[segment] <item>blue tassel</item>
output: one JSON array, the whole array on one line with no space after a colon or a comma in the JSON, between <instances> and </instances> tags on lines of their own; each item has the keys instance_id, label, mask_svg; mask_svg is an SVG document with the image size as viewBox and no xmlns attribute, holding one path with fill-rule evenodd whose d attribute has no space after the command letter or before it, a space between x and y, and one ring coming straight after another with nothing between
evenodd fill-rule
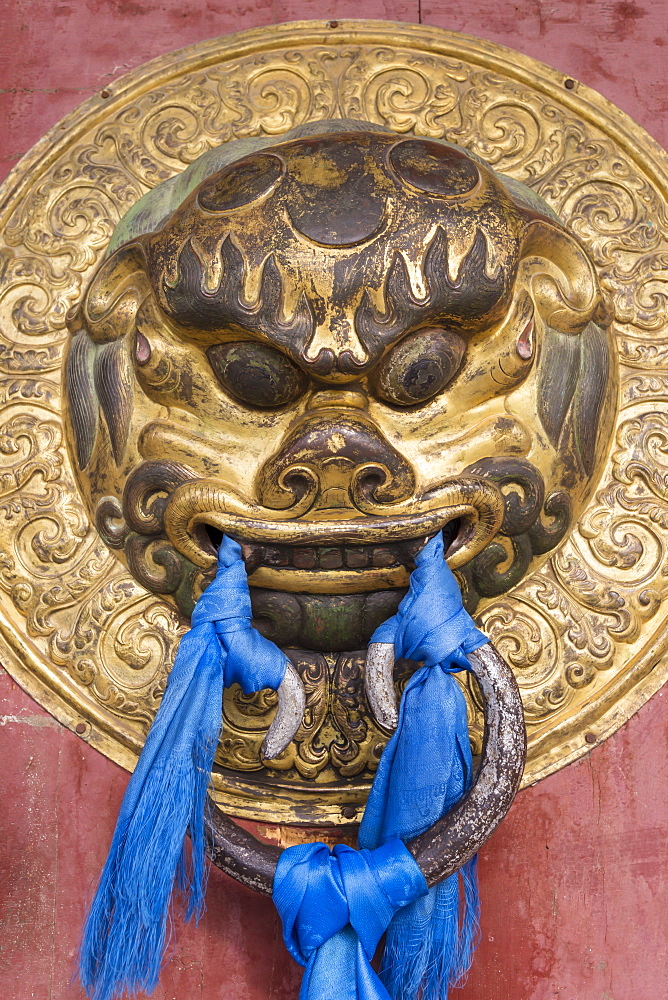
<instances>
[{"instance_id":1,"label":"blue tassel","mask_svg":"<svg viewBox=\"0 0 668 1000\"><path fill-rule=\"evenodd\" d=\"M476 858L472 858L460 871L429 891L426 896L397 913L388 930L380 975L393 1000L446 1000L450 987L463 985L471 965L479 933L479 902L476 874Z\"/></svg>"},{"instance_id":2,"label":"blue tassel","mask_svg":"<svg viewBox=\"0 0 668 1000\"><path fill-rule=\"evenodd\" d=\"M176 888L184 894L187 920L203 912L207 870L205 855L204 808L220 729L223 687L237 682L247 694L266 687L279 688L285 669L285 655L252 628L250 597L239 544L225 537L219 551L217 576L199 600L192 614L192 628L182 639L161 704L124 797L106 864L86 921L78 964L79 976L90 1000L109 1000L124 994L151 993L157 984L168 931L170 907ZM189 854L183 841L188 831L192 845Z\"/></svg>"},{"instance_id":3,"label":"blue tassel","mask_svg":"<svg viewBox=\"0 0 668 1000\"><path fill-rule=\"evenodd\" d=\"M462 607L460 590L444 559L441 535L431 540L417 557L409 589L396 615L373 633L372 642L394 643L396 655L424 662L407 684L401 702L397 729L382 755L360 829L360 852L338 846L330 853L323 843L287 848L280 857L274 883L274 900L283 923L284 940L293 957L306 967L299 1000L446 1000L450 986L462 981L471 963L478 927L478 900L474 859L441 884L429 891L418 867L401 843L428 829L460 799L471 782L472 768L465 699L451 672L468 668L467 654L488 641ZM384 927L388 928L380 982L370 963Z\"/></svg>"}]
</instances>

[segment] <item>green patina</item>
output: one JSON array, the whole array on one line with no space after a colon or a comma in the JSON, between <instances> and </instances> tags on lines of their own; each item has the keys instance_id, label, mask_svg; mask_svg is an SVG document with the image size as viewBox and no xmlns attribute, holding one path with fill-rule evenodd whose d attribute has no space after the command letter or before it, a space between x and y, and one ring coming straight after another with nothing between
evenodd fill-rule
<instances>
[{"instance_id":1,"label":"green patina","mask_svg":"<svg viewBox=\"0 0 668 1000\"><path fill-rule=\"evenodd\" d=\"M229 141L204 153L179 174L159 184L140 199L124 216L115 229L105 255L110 256L121 246L138 236L158 231L172 214L205 179L236 161L250 155L292 140L312 135L353 132L379 132L392 135L392 130L371 122L351 119L329 119L299 126L280 136L245 137ZM516 202L526 208L559 221L558 217L542 198L523 183L506 175L495 172ZM484 164L484 160L470 150L465 151L470 158ZM435 139L442 145L456 149L462 148L441 139Z\"/></svg>"}]
</instances>

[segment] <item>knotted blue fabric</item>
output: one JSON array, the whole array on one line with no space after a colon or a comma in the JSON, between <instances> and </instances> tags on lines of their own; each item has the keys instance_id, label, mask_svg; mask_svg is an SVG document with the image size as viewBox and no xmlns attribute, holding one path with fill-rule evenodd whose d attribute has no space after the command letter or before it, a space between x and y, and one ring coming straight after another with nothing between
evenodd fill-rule
<instances>
[{"instance_id":1,"label":"knotted blue fabric","mask_svg":"<svg viewBox=\"0 0 668 1000\"><path fill-rule=\"evenodd\" d=\"M451 672L468 667L465 655L487 641L463 609L457 584L445 563L440 534L418 554L409 590L396 615L377 630L371 641L394 643L396 655L425 662L408 683L400 707L398 727L381 760L360 832L361 851L315 844L289 848L280 856L273 895L283 921L286 945L296 959L307 966L300 996L309 1000L445 1000L448 987L469 967L478 909L472 865L462 871L466 900L460 929L458 875L429 892L419 866L401 842L427 829L461 797L472 776L464 699ZM239 545L225 537L219 551L217 576L194 608L191 631L182 639L166 691L124 798L109 854L87 921L79 961L79 974L91 1000L110 1000L125 993L151 992L157 983L175 885L184 890L187 919L202 912L205 888L204 807L220 727L223 686L238 682L246 693L280 685L285 669L285 654L251 627L250 597ZM389 930L382 974L387 990L369 963L385 929ZM188 831L192 846L188 857L183 844Z\"/></svg>"},{"instance_id":2,"label":"knotted blue fabric","mask_svg":"<svg viewBox=\"0 0 668 1000\"><path fill-rule=\"evenodd\" d=\"M457 803L471 783L472 767L465 698L452 672L470 668L466 655L489 641L463 607L460 589L444 558L443 538L439 532L417 556L408 591L395 615L378 628L370 641L394 643L395 656L424 662L407 683L400 705L398 725L381 758L360 828L359 844L372 849L392 838L408 840L425 831ZM478 930L478 898L474 859L419 900L396 915L388 930L381 973L393 1000L446 1000L448 987L461 981L470 967ZM460 906L460 879L464 903Z\"/></svg>"},{"instance_id":3,"label":"knotted blue fabric","mask_svg":"<svg viewBox=\"0 0 668 1000\"><path fill-rule=\"evenodd\" d=\"M323 843L304 844L287 849L279 859L274 882L273 899L282 918L286 946L294 958L306 967L299 997L310 1000L390 1000L388 993L370 964L382 935L396 912L428 892L426 881L418 865L402 842L394 838L373 851L357 850L338 844L332 851Z\"/></svg>"},{"instance_id":4,"label":"knotted blue fabric","mask_svg":"<svg viewBox=\"0 0 668 1000\"><path fill-rule=\"evenodd\" d=\"M220 730L223 687L237 682L246 693L280 686L286 667L285 654L251 627L251 603L240 545L225 536L219 550L217 575L194 607L191 630L182 638L163 698L122 803L109 854L86 921L79 959L79 976L91 1000L103 1000L140 991L151 993L157 984L167 931L170 905L176 884L185 896L187 920L202 913L206 880L204 817L206 795ZM192 843L189 857L185 852L184 839L188 831Z\"/></svg>"},{"instance_id":5,"label":"knotted blue fabric","mask_svg":"<svg viewBox=\"0 0 668 1000\"><path fill-rule=\"evenodd\" d=\"M383 753L360 829L360 854L338 847L331 858L323 844L288 848L280 857L273 897L282 918L286 945L296 959L307 966L299 1000L446 1000L448 987L461 979L470 966L477 931L478 905L474 861L432 890L418 892L412 901L399 891L390 903L377 904L378 890L369 876L351 881L344 876L344 865L352 865L351 857L373 859L368 868L379 882L393 872L382 851L386 848L399 860L397 844L424 832L459 800L470 783L472 768L465 700L452 672L468 668L467 654L488 641L463 608L459 587L444 559L443 539L439 532L417 556L408 592L395 615L376 630L371 641L395 644L395 656L424 662L407 684L400 705L398 727ZM368 964L384 927L389 924L380 981ZM325 873L328 863L333 867L332 878L342 899L331 889ZM407 875L412 869L415 890L420 881L404 855ZM464 904L460 906L459 878L463 885ZM392 904L397 912L390 920Z\"/></svg>"}]
</instances>

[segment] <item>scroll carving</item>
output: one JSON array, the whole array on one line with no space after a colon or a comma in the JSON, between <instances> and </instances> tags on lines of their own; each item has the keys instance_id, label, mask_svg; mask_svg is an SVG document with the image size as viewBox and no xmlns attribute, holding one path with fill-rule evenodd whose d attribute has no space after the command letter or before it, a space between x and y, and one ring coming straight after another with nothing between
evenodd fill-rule
<instances>
[{"instance_id":1,"label":"scroll carving","mask_svg":"<svg viewBox=\"0 0 668 1000\"><path fill-rule=\"evenodd\" d=\"M183 621L172 605L141 587L111 554L134 530L121 507L105 507L95 530L79 496L62 431L61 371L68 312L78 304L119 219L142 195L227 140L279 136L306 121L334 118L366 119L407 136L442 138L469 149L504 175L527 184L564 219L592 257L610 308L620 387L615 438L594 469L595 488L577 520L551 552L533 549L518 582L508 591L479 593L478 615L486 632L512 665L522 689L530 740L526 782L531 782L580 753L575 744L586 714L588 731L603 734L632 712L659 681L650 678L665 627L668 535L668 327L668 219L665 162L637 129L635 147L626 132L613 140L604 103L586 96L577 108L552 78L540 89L521 65L511 72L474 43L403 26L382 44L359 24L353 35L327 46L308 33L240 56L205 42L184 70L169 62L148 86L140 71L114 93L104 114L85 108L74 118L69 135L50 138L51 157L36 151L4 188L4 243L0 250L0 511L5 545L0 560L4 643L19 648L11 636L20 636L40 670L33 692L56 691L62 718L91 717L97 745L124 762L139 745L155 711ZM258 748L274 707L269 693L250 699L228 692L216 783L220 801L239 815L264 816L253 796L258 779L299 784L301 819L310 814L305 783L320 791L313 815L340 823L341 786L353 804L361 802L385 738L363 711L356 654L341 652L299 660L308 695L307 719L294 744L269 772L259 763ZM136 558L172 584L179 572L137 544ZM558 525L557 503L544 496L541 517L544 529ZM468 691L474 740L479 739L480 705L474 687ZM173 431L165 420L146 430L146 442ZM521 415L509 414L508 434L522 438Z\"/></svg>"}]
</instances>

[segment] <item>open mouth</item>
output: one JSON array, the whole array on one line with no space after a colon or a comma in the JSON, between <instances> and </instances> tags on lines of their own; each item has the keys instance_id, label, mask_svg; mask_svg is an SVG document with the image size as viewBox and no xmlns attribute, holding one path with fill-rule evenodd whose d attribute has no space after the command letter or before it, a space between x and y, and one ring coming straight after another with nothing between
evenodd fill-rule
<instances>
[{"instance_id":1,"label":"open mouth","mask_svg":"<svg viewBox=\"0 0 668 1000\"><path fill-rule=\"evenodd\" d=\"M410 574L415 567L414 557L428 539L422 538L404 542L372 545L296 546L278 544L266 545L242 542L242 549L250 586L297 593L324 593L350 594L406 587ZM443 529L446 552L457 536L459 525L458 521L452 521ZM213 550L217 549L223 536L221 530L205 525L206 533Z\"/></svg>"},{"instance_id":2,"label":"open mouth","mask_svg":"<svg viewBox=\"0 0 668 1000\"><path fill-rule=\"evenodd\" d=\"M174 547L196 565L208 570L215 564L216 547L223 532L242 544L251 586L304 593L351 594L406 586L416 552L434 533L445 528L446 557L452 569L463 565L485 547L498 531L504 513L501 492L491 482L474 476L449 480L423 495L396 504L378 503L371 497L355 497L355 511L348 508L339 517L306 515L309 511L293 508L277 510L251 503L220 481L197 480L184 483L173 492L167 504L164 517L165 529Z\"/></svg>"}]
</instances>

